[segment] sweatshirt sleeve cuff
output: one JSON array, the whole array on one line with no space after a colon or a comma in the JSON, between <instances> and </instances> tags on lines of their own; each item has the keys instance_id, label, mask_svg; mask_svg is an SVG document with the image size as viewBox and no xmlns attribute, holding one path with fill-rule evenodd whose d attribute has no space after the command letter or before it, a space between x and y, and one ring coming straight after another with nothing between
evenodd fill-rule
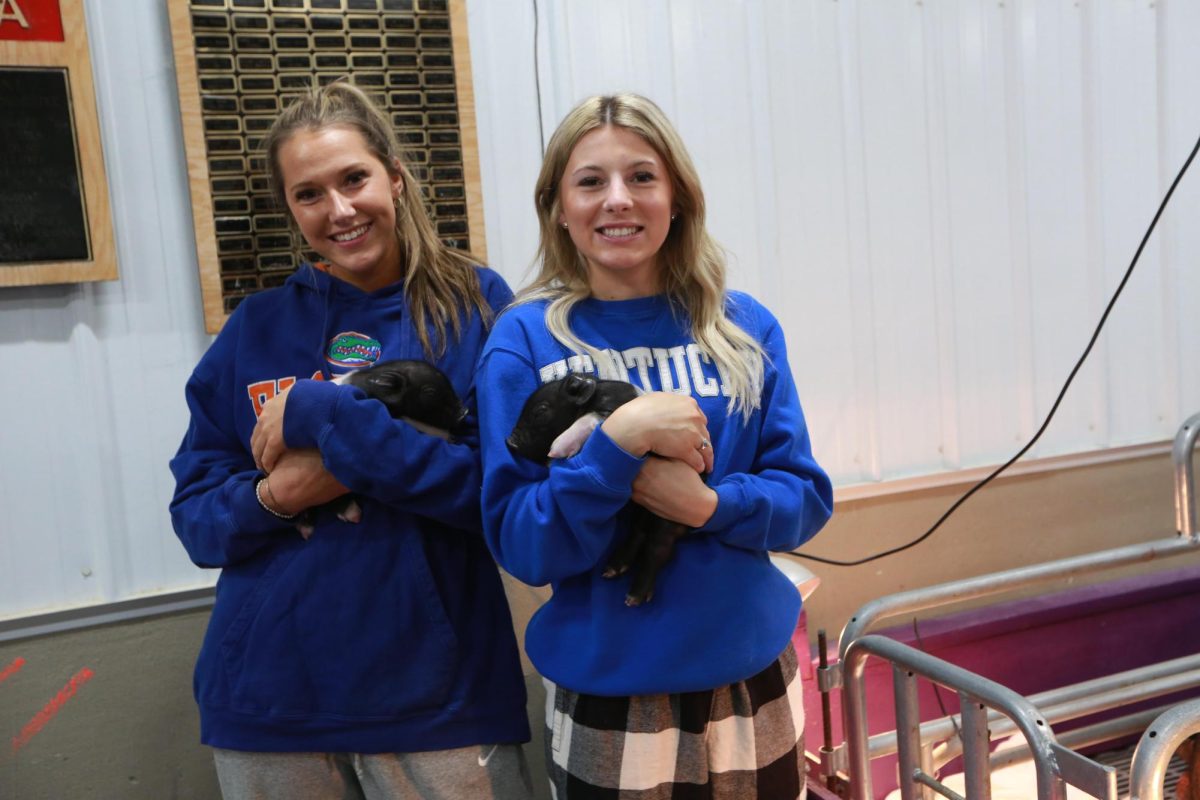
<instances>
[{"instance_id":1,"label":"sweatshirt sleeve cuff","mask_svg":"<svg viewBox=\"0 0 1200 800\"><path fill-rule=\"evenodd\" d=\"M741 487L736 484L723 483L711 488L716 492L718 499L716 510L707 522L695 530L702 532L718 533L730 527L740 519L744 512L743 508Z\"/></svg>"},{"instance_id":2,"label":"sweatshirt sleeve cuff","mask_svg":"<svg viewBox=\"0 0 1200 800\"><path fill-rule=\"evenodd\" d=\"M289 448L297 449L318 447L320 434L323 428L332 422L334 407L342 387L333 383L317 380L303 380L296 383L289 392L284 417L284 440Z\"/></svg>"},{"instance_id":3,"label":"sweatshirt sleeve cuff","mask_svg":"<svg viewBox=\"0 0 1200 800\"><path fill-rule=\"evenodd\" d=\"M588 438L580 452L576 457L582 460L600 483L613 491L628 493L644 462L644 458L631 455L614 442L601 427L597 427Z\"/></svg>"},{"instance_id":4,"label":"sweatshirt sleeve cuff","mask_svg":"<svg viewBox=\"0 0 1200 800\"><path fill-rule=\"evenodd\" d=\"M290 526L289 522L270 513L260 505L255 493L255 485L262 475L256 473L252 479L238 481L230 490L229 501L234 531L240 534L255 534L264 533Z\"/></svg>"}]
</instances>

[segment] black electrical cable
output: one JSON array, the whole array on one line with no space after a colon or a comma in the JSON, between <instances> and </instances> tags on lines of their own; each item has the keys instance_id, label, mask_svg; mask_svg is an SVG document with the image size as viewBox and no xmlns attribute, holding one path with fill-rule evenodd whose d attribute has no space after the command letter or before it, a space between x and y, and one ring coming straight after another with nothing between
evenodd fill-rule
<instances>
[{"instance_id":1,"label":"black electrical cable","mask_svg":"<svg viewBox=\"0 0 1200 800\"><path fill-rule=\"evenodd\" d=\"M1139 245L1128 268L1106 307L1086 347L1071 371L1044 421L1033 437L1013 456L961 496L925 533L908 543L879 553L851 561L842 561L793 552L783 554L834 566L856 566L906 550L922 542L934 533L964 502L1021 458L1040 438L1049 425L1071 384L1093 348L1111 312L1132 274L1141 254L1175 190L1200 149L1199 137L1190 154L1169 188Z\"/></svg>"}]
</instances>

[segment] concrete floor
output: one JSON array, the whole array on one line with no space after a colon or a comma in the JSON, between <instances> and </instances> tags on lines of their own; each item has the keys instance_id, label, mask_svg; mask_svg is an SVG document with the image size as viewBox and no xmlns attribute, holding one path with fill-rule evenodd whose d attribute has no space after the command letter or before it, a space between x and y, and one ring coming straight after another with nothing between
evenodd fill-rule
<instances>
[{"instance_id":1,"label":"concrete floor","mask_svg":"<svg viewBox=\"0 0 1200 800\"><path fill-rule=\"evenodd\" d=\"M106 626L0 644L0 681L0 731L6 743L0 751L0 800L221 800L210 750L199 744L199 718L192 694L192 671L208 619L207 610ZM544 694L540 679L528 669L527 678L535 739L525 747L535 782L536 800L549 798L542 759L540 717Z\"/></svg>"}]
</instances>

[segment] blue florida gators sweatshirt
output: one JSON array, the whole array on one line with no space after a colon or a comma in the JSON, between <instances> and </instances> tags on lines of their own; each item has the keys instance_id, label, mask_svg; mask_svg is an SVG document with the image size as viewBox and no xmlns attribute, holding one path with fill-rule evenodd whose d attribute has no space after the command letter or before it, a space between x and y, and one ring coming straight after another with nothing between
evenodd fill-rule
<instances>
[{"instance_id":1,"label":"blue florida gators sweatshirt","mask_svg":"<svg viewBox=\"0 0 1200 800\"><path fill-rule=\"evenodd\" d=\"M377 361L400 358L425 359L400 283L369 294L305 264L281 287L251 296L239 305L186 384L191 423L171 467L178 485L170 508L175 530L196 565L221 569L215 605L198 660L194 684L204 743L221 748L256 751L421 751L529 739L524 684L511 619L497 569L481 536L478 436L473 413L456 443L420 433L356 389L326 379ZM289 448L318 448L330 473L361 498L362 521L351 525L328 513L319 517L311 539L261 508L254 495L256 472L248 442L262 404L290 385L283 434ZM474 366L488 331L473 311L437 363L473 412L475 406ZM512 296L499 274L478 269L484 298L498 312Z\"/></svg>"},{"instance_id":2,"label":"blue florida gators sweatshirt","mask_svg":"<svg viewBox=\"0 0 1200 800\"><path fill-rule=\"evenodd\" d=\"M529 621L525 651L541 674L569 690L597 695L622 696L704 690L746 679L770 665L789 644L801 607L797 590L769 560L768 551L795 549L816 533L832 514L832 491L829 479L812 457L808 432L788 363L783 332L771 314L748 295L731 292L725 305L728 316L763 345L767 358L760 406L748 419L727 413L728 398L720 373L692 340L687 317L664 296L618 301L585 300L572 309L572 331L605 354L602 365L570 352L549 333L544 322L545 301L512 306L498 321L484 350L477 379L484 468L483 515L487 541L501 566L530 585L552 584L553 596ZM608 555L626 533L621 513L643 461L622 450L598 427L577 455L545 466L514 456L504 444L527 398L540 385L572 371L629 381L644 389L693 395L707 417L715 462L708 484L718 493L718 507L708 523L679 539L673 557L659 575L653 600L636 608L624 605L629 575L610 580L601 576Z\"/></svg>"}]
</instances>

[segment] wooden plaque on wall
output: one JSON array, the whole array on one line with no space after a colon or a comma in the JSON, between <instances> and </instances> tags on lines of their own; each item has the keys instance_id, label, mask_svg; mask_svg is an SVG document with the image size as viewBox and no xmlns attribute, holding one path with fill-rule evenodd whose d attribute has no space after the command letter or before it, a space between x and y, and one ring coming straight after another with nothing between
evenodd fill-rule
<instances>
[{"instance_id":1,"label":"wooden plaque on wall","mask_svg":"<svg viewBox=\"0 0 1200 800\"><path fill-rule=\"evenodd\" d=\"M391 118L416 179L421 185L438 233L446 243L486 257L464 0L168 0L169 5L207 331L216 332L239 302L251 293L282 284L298 263L300 243L290 233L284 211L274 207L258 142L280 110L306 89L346 77L371 94Z\"/></svg>"},{"instance_id":2,"label":"wooden plaque on wall","mask_svg":"<svg viewBox=\"0 0 1200 800\"><path fill-rule=\"evenodd\" d=\"M0 0L0 287L116 279L117 269L110 212L82 0Z\"/></svg>"}]
</instances>

